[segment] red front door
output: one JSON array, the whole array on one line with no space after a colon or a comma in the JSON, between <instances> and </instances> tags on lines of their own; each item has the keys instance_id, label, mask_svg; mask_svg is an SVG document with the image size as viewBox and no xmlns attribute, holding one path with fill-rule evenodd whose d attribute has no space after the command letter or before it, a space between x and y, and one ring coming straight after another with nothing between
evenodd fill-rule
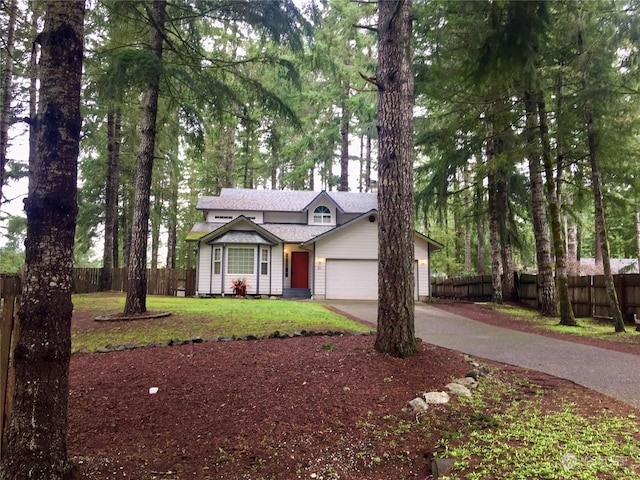
<instances>
[{"instance_id":1,"label":"red front door","mask_svg":"<svg viewBox=\"0 0 640 480\"><path fill-rule=\"evenodd\" d=\"M292 252L291 259L291 288L308 288L308 252Z\"/></svg>"}]
</instances>

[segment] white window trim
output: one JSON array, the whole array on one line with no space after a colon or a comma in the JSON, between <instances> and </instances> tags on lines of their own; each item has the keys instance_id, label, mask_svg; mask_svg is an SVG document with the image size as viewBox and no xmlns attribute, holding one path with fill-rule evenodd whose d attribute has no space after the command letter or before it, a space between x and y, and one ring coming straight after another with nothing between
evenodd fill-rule
<instances>
[{"instance_id":1,"label":"white window trim","mask_svg":"<svg viewBox=\"0 0 640 480\"><path fill-rule=\"evenodd\" d=\"M260 274L263 275L268 275L269 273L269 249L261 246L260 251Z\"/></svg>"},{"instance_id":2,"label":"white window trim","mask_svg":"<svg viewBox=\"0 0 640 480\"><path fill-rule=\"evenodd\" d=\"M213 274L216 275L221 275L222 273L222 248L220 247L214 247L213 252ZM217 269L217 274L216 272Z\"/></svg>"},{"instance_id":3,"label":"white window trim","mask_svg":"<svg viewBox=\"0 0 640 480\"><path fill-rule=\"evenodd\" d=\"M325 205L317 205L311 214L311 223L319 225L330 225L334 223L333 218L333 210Z\"/></svg>"}]
</instances>

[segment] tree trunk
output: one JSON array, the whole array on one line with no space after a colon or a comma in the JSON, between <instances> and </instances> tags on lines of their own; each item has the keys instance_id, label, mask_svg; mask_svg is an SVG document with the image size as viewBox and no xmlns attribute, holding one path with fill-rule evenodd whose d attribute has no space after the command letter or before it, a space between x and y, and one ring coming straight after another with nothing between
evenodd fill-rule
<instances>
[{"instance_id":1,"label":"tree trunk","mask_svg":"<svg viewBox=\"0 0 640 480\"><path fill-rule=\"evenodd\" d=\"M471 229L468 223L465 223L464 228L464 268L465 274L470 274L472 271L472 255Z\"/></svg>"},{"instance_id":2,"label":"tree trunk","mask_svg":"<svg viewBox=\"0 0 640 480\"><path fill-rule=\"evenodd\" d=\"M8 134L11 123L11 103L13 95L13 64L15 31L17 8L17 0L11 0L8 6L8 11L9 17L7 22L5 42L2 58L3 69L2 70L2 104L0 114L0 205L3 200L2 194L5 181L8 145Z\"/></svg>"},{"instance_id":3,"label":"tree trunk","mask_svg":"<svg viewBox=\"0 0 640 480\"><path fill-rule=\"evenodd\" d=\"M119 247L119 230L118 208L120 204L119 199L119 181L117 178L117 170L116 173L116 180L114 204L114 212L112 242L112 266L115 268L119 268L120 264ZM115 123L115 129L116 131L114 147L114 152L118 165L120 158L120 151L122 124L122 115L120 109L117 109Z\"/></svg>"},{"instance_id":4,"label":"tree trunk","mask_svg":"<svg viewBox=\"0 0 640 480\"><path fill-rule=\"evenodd\" d=\"M577 229L576 223L572 216L566 216L567 222L567 274L571 276L577 276L579 273L578 248Z\"/></svg>"},{"instance_id":5,"label":"tree trunk","mask_svg":"<svg viewBox=\"0 0 640 480\"><path fill-rule=\"evenodd\" d=\"M408 357L416 352L414 317L414 239L415 205L413 191L413 161L414 157L413 124L413 97L414 93L412 27L412 0L383 0L379 2L378 21L378 76L379 190L378 194L379 216L378 330L375 345L377 351L396 357Z\"/></svg>"},{"instance_id":6,"label":"tree trunk","mask_svg":"<svg viewBox=\"0 0 640 480\"><path fill-rule=\"evenodd\" d=\"M360 136L360 148L359 167L358 188L358 192L363 193L364 173L364 146L365 142L364 138L364 134Z\"/></svg>"},{"instance_id":7,"label":"tree trunk","mask_svg":"<svg viewBox=\"0 0 640 480\"><path fill-rule=\"evenodd\" d=\"M609 300L611 317L613 317L616 332L625 332L624 320L620 309L611 269L609 250L609 244L607 234L603 198L601 188L601 176L598 164L598 142L593 111L588 100L584 108L584 117L586 122L590 164L591 168L591 180L594 199L595 222L596 238L599 244L603 264L605 285ZM584 55L584 45L581 29L578 32L578 45L579 55ZM587 89L586 79L583 75L583 88Z\"/></svg>"},{"instance_id":8,"label":"tree trunk","mask_svg":"<svg viewBox=\"0 0 640 480\"><path fill-rule=\"evenodd\" d=\"M501 252L499 236L497 197L493 174L488 175L488 198L489 220L490 243L491 257L492 293L492 299L494 303L503 304ZM493 152L487 152L488 162L492 159Z\"/></svg>"},{"instance_id":9,"label":"tree trunk","mask_svg":"<svg viewBox=\"0 0 640 480\"><path fill-rule=\"evenodd\" d=\"M105 189L105 225L103 259L103 263L100 286L102 291L111 290L111 270L113 267L113 255L118 193L118 182L119 146L120 127L119 114L115 108L110 108L107 117L107 136L108 140L107 145L107 163Z\"/></svg>"},{"instance_id":10,"label":"tree trunk","mask_svg":"<svg viewBox=\"0 0 640 480\"><path fill-rule=\"evenodd\" d=\"M349 191L349 134L350 112L347 103L349 92L349 84L347 81L346 88L346 98L342 101L341 138L340 172L340 184L339 191Z\"/></svg>"},{"instance_id":11,"label":"tree trunk","mask_svg":"<svg viewBox=\"0 0 640 480\"><path fill-rule=\"evenodd\" d=\"M571 303L568 281L566 252L561 219L561 209L553 174L553 167L551 159L551 149L548 134L548 127L546 105L542 92L538 92L538 106L539 126L542 149L542 159L545 171L546 181L546 191L555 258L556 293L560 312L560 325L573 326L577 325Z\"/></svg>"},{"instance_id":12,"label":"tree trunk","mask_svg":"<svg viewBox=\"0 0 640 480\"><path fill-rule=\"evenodd\" d=\"M151 270L158 270L158 254L160 251L160 225L162 225L162 194L159 192L162 187L159 181L156 185L157 191L153 198L153 207L151 207L152 214L150 219L151 229Z\"/></svg>"},{"instance_id":13,"label":"tree trunk","mask_svg":"<svg viewBox=\"0 0 640 480\"><path fill-rule=\"evenodd\" d=\"M479 212L476 212L477 220L477 271L478 275L485 275L486 271L485 229L485 216ZM484 204L484 196L482 192L482 188L479 184L476 189L476 205L479 206Z\"/></svg>"},{"instance_id":14,"label":"tree trunk","mask_svg":"<svg viewBox=\"0 0 640 480\"><path fill-rule=\"evenodd\" d=\"M35 161L37 136L36 125L36 121L38 101L38 66L37 61L38 57L37 52L37 43L33 42L30 56L29 77L30 75L29 92L29 117L31 121L29 127L29 166L34 165ZM31 38L36 38L38 30L39 17L38 12L38 0L33 0L30 2L31 18ZM29 185L29 190L32 188Z\"/></svg>"},{"instance_id":15,"label":"tree trunk","mask_svg":"<svg viewBox=\"0 0 640 480\"><path fill-rule=\"evenodd\" d=\"M637 255L637 259L638 271L640 274L640 211L636 213L636 237Z\"/></svg>"},{"instance_id":16,"label":"tree trunk","mask_svg":"<svg viewBox=\"0 0 640 480\"><path fill-rule=\"evenodd\" d=\"M168 213L167 240L167 251L166 268L176 268L177 224L179 193L179 179L177 161L177 150L172 149L170 156L170 165L169 163L170 173L169 177L170 185L170 193Z\"/></svg>"},{"instance_id":17,"label":"tree trunk","mask_svg":"<svg viewBox=\"0 0 640 480\"><path fill-rule=\"evenodd\" d=\"M62 479L72 468L67 449L67 412L69 385L69 365L71 353L72 282L73 250L77 210L77 166L81 125L80 100L82 70L84 1L48 1L44 29L38 40L41 45L40 107L37 117L37 137L35 161L30 167L30 190L25 206L27 217L27 238L25 242L26 266L19 314L20 324L19 338L13 354L15 373L15 384L7 447L0 466L0 478L7 480L25 479L42 480Z\"/></svg>"},{"instance_id":18,"label":"tree trunk","mask_svg":"<svg viewBox=\"0 0 640 480\"><path fill-rule=\"evenodd\" d=\"M517 300L517 294L515 282L515 268L513 258L513 251L511 237L509 232L507 215L509 202L509 194L507 182L500 178L494 178L494 184L496 191L496 204L498 219L498 230L500 237L502 272L503 272L502 281L503 299L509 301L513 301Z\"/></svg>"},{"instance_id":19,"label":"tree trunk","mask_svg":"<svg viewBox=\"0 0 640 480\"><path fill-rule=\"evenodd\" d=\"M149 225L150 195L155 145L156 127L160 81L160 69L156 68L149 81L143 104L143 113L141 121L141 135L139 148L137 156L135 206L131 228L132 234L128 270L128 286L124 314L136 314L146 312L146 295L147 281L146 266L148 229ZM162 55L166 0L154 0L151 11L150 48L160 65Z\"/></svg>"},{"instance_id":20,"label":"tree trunk","mask_svg":"<svg viewBox=\"0 0 640 480\"><path fill-rule=\"evenodd\" d=\"M371 192L371 170L372 148L372 142L371 133L368 127L367 132L366 151L365 174L365 192Z\"/></svg>"},{"instance_id":21,"label":"tree trunk","mask_svg":"<svg viewBox=\"0 0 640 480\"><path fill-rule=\"evenodd\" d=\"M160 243L160 228L162 224L163 191L163 182L157 178L153 186L154 191L153 200L151 206L151 214L150 218L151 232L151 260L150 268L153 270L157 270L158 266L158 259Z\"/></svg>"},{"instance_id":22,"label":"tree trunk","mask_svg":"<svg viewBox=\"0 0 640 480\"><path fill-rule=\"evenodd\" d=\"M593 117L587 110L587 122L590 164L591 164L592 187L594 198L595 220L596 234L600 244L604 272L605 286L609 299L610 307L610 311L613 318L616 332L625 332L624 320L620 309L611 268L608 239L607 235L603 200L601 189L601 179L597 159L597 141L595 131L593 124Z\"/></svg>"},{"instance_id":23,"label":"tree trunk","mask_svg":"<svg viewBox=\"0 0 640 480\"><path fill-rule=\"evenodd\" d=\"M529 147L529 169L531 189L531 205L536 247L536 255L538 271L538 283L539 297L541 302L540 311L545 316L553 317L557 315L557 309L555 293L555 286L549 236L542 171L536 132L538 126L536 118L536 107L530 92L525 92L526 120L526 136Z\"/></svg>"}]
</instances>

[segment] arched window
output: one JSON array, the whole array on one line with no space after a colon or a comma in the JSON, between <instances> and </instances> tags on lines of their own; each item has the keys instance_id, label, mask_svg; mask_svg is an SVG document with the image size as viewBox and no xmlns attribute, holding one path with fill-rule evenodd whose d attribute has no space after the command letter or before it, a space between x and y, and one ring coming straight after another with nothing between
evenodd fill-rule
<instances>
[{"instance_id":1,"label":"arched window","mask_svg":"<svg viewBox=\"0 0 640 480\"><path fill-rule=\"evenodd\" d=\"M331 223L332 219L331 218L331 212L329 208L323 205L321 205L315 208L314 213L313 219L314 223Z\"/></svg>"}]
</instances>

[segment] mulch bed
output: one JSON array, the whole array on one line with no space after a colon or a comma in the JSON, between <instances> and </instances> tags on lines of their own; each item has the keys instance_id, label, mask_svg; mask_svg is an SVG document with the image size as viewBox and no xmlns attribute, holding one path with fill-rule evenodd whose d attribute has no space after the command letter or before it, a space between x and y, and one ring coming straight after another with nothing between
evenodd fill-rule
<instances>
[{"instance_id":1,"label":"mulch bed","mask_svg":"<svg viewBox=\"0 0 640 480\"><path fill-rule=\"evenodd\" d=\"M430 464L438 437L437 429L427 435L417 429L391 435L393 441L384 441L384 417L390 427L399 421L416 422L416 416L403 410L409 401L425 391L440 390L453 378L467 374L471 368L463 354L420 342L418 354L406 359L394 359L373 350L374 336L318 336L298 338L206 343L157 348L144 348L105 354L77 354L72 357L70 376L69 421L69 448L76 465L73 478L128 479L385 479L402 478L423 480L431 473ZM553 409L559 400L580 400L586 407L595 406L623 415L638 411L630 406L555 377L485 361L492 372L506 381L525 376L545 391L544 400ZM446 406L434 408L439 430L454 429L460 420L447 414ZM473 318L471 306L462 305L456 312ZM521 396L534 395L523 383ZM455 311L455 304L447 304L446 310ZM509 326L510 318L503 318L503 326Z\"/></svg>"}]
</instances>

